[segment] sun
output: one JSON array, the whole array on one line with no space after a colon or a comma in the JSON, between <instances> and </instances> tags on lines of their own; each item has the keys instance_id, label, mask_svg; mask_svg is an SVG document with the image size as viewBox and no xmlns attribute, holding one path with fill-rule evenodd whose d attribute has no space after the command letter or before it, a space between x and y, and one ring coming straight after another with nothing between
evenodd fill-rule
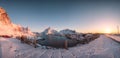
<instances>
[{"instance_id":1,"label":"sun","mask_svg":"<svg viewBox=\"0 0 120 58\"><path fill-rule=\"evenodd\" d=\"M105 31L105 33L112 33L112 30L110 28L106 28Z\"/></svg>"}]
</instances>

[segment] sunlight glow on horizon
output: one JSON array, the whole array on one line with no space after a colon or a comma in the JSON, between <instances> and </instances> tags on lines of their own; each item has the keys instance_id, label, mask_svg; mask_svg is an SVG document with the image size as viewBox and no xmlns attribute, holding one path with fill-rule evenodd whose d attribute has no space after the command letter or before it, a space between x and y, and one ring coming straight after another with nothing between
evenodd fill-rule
<instances>
[{"instance_id":1,"label":"sunlight glow on horizon","mask_svg":"<svg viewBox=\"0 0 120 58\"><path fill-rule=\"evenodd\" d=\"M106 28L105 33L112 33L112 30L110 28Z\"/></svg>"}]
</instances>

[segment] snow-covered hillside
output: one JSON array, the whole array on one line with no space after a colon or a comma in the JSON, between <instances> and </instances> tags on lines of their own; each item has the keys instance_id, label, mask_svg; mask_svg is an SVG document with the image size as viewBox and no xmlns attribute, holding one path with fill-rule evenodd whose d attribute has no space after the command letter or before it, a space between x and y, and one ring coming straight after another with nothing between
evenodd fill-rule
<instances>
[{"instance_id":1,"label":"snow-covered hillside","mask_svg":"<svg viewBox=\"0 0 120 58\"><path fill-rule=\"evenodd\" d=\"M17 25L11 22L11 21L8 15L5 10L1 7L0 8L0 35L14 36L27 35L34 35L27 26L27 28L25 28L19 25Z\"/></svg>"},{"instance_id":2,"label":"snow-covered hillside","mask_svg":"<svg viewBox=\"0 0 120 58\"><path fill-rule=\"evenodd\" d=\"M0 38L0 56L1 54L0 58L120 58L120 57L119 53L120 55L119 49L120 51L120 44L105 36L106 35L102 35L97 39L96 39L88 44L82 45L78 45L75 47L69 48L69 50L61 49L47 49L41 46L42 47L35 48L26 44L21 43L20 41L16 39L6 38Z\"/></svg>"}]
</instances>

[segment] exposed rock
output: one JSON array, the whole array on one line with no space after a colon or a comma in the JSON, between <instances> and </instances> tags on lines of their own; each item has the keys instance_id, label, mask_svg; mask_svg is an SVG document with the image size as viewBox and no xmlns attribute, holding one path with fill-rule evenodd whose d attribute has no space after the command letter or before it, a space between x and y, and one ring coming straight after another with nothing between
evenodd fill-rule
<instances>
[{"instance_id":1,"label":"exposed rock","mask_svg":"<svg viewBox=\"0 0 120 58\"><path fill-rule=\"evenodd\" d=\"M10 17L9 19L8 15L5 10L1 7L0 8L0 23L5 24L11 24Z\"/></svg>"},{"instance_id":2,"label":"exposed rock","mask_svg":"<svg viewBox=\"0 0 120 58\"><path fill-rule=\"evenodd\" d=\"M10 19L6 11L1 7L0 8L0 35L3 35L14 36L12 37L16 36L27 35L34 35L27 26L26 28L25 28L19 25L13 24Z\"/></svg>"}]
</instances>

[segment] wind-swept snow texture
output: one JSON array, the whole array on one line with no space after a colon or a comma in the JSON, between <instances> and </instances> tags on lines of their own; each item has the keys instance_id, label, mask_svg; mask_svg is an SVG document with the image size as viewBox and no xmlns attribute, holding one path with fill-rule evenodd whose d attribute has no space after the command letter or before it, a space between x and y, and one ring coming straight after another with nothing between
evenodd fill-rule
<instances>
[{"instance_id":1,"label":"wind-swept snow texture","mask_svg":"<svg viewBox=\"0 0 120 58\"><path fill-rule=\"evenodd\" d=\"M0 38L0 57L3 58L120 58L120 44L105 36L106 35L102 35L97 39L96 39L93 41L87 44L83 45L78 45L75 47L69 48L69 50L61 49L42 49L42 47L34 48L31 46L20 42L19 40L10 38L9 39L7 38Z\"/></svg>"}]
</instances>

